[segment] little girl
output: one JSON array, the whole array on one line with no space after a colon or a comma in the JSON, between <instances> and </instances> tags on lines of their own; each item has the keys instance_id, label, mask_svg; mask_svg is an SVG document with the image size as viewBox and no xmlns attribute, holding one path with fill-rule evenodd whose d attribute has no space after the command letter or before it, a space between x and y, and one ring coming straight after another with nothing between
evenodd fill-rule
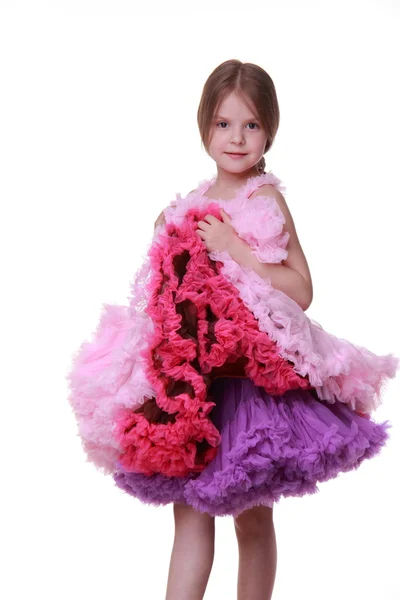
<instances>
[{"instance_id":1,"label":"little girl","mask_svg":"<svg viewBox=\"0 0 400 600\"><path fill-rule=\"evenodd\" d=\"M82 345L69 375L71 391L70 400L78 419L84 447L90 460L114 478L116 485L141 501L156 505L173 503L175 534L165 600L200 600L204 596L214 557L215 516L232 515L239 548L238 599L265 600L272 597L277 561L273 506L281 498L318 492L316 484L358 467L364 460L376 456L387 441L390 423L375 423L370 414L378 406L383 383L394 376L400 361L392 355L380 356L329 333L305 315L313 296L311 275L278 177L265 170L264 156L272 146L279 124L279 108L274 85L269 75L257 65L230 59L216 68L206 81L198 110L198 123L203 144L216 165L217 175L201 184L184 198L180 196L157 217L150 256L136 276L130 308L107 305L93 341Z\"/></svg>"}]
</instances>

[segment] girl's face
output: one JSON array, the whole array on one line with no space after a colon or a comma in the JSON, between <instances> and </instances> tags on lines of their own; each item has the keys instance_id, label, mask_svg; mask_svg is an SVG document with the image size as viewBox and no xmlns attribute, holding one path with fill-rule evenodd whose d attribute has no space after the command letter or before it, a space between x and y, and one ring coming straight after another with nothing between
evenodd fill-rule
<instances>
[{"instance_id":1,"label":"girl's face","mask_svg":"<svg viewBox=\"0 0 400 600\"><path fill-rule=\"evenodd\" d=\"M211 127L211 139L208 150L210 157L217 163L218 167L231 173L240 173L249 171L262 158L267 140L267 135L256 116L236 93L231 93L221 103L214 117ZM241 156L233 156L232 153L240 153Z\"/></svg>"}]
</instances>

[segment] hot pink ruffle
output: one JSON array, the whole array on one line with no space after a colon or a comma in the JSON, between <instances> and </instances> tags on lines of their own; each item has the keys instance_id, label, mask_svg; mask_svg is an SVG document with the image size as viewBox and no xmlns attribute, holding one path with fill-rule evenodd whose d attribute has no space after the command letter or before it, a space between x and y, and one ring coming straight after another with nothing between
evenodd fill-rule
<instances>
[{"instance_id":1,"label":"hot pink ruffle","mask_svg":"<svg viewBox=\"0 0 400 600\"><path fill-rule=\"evenodd\" d=\"M210 262L204 245L196 233L198 221L204 219L204 213L196 209L189 212L180 227L170 224L166 228L166 235L161 235L151 248L150 253L153 276L148 286L150 297L146 311L154 325L154 331L149 338L146 353L146 375L155 391L155 396L145 409L123 409L116 413L114 435L123 451L119 461L126 472L161 473L170 476L182 476L190 472L200 471L214 458L220 438L208 415L214 404L207 398L207 390L214 376L213 368L242 359L243 375L251 379L271 394L281 394L290 389L310 389L309 382L294 372L292 365L280 357L275 344L265 333L259 331L257 321L240 299L237 290L219 273L221 264ZM209 213L220 219L218 209L210 209Z\"/></svg>"}]
</instances>

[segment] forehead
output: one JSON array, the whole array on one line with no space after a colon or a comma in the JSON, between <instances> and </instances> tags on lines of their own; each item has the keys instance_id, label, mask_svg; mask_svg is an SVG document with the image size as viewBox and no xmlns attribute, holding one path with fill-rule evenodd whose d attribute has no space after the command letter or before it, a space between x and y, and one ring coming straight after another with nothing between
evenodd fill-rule
<instances>
[{"instance_id":1,"label":"forehead","mask_svg":"<svg viewBox=\"0 0 400 600\"><path fill-rule=\"evenodd\" d=\"M236 93L231 93L223 99L216 108L215 113L215 117L238 118L248 119L257 118L255 108L248 98L242 99L244 98Z\"/></svg>"}]
</instances>

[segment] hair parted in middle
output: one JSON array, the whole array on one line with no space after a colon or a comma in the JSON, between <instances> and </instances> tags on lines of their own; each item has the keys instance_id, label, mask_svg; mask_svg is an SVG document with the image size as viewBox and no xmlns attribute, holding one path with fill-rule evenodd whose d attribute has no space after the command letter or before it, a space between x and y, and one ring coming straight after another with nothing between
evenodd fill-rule
<instances>
[{"instance_id":1,"label":"hair parted in middle","mask_svg":"<svg viewBox=\"0 0 400 600\"><path fill-rule=\"evenodd\" d=\"M250 102L256 111L256 115L267 134L267 139L264 154L271 148L279 127L280 113L275 86L272 79L266 71L256 64L250 63L244 63L236 59L231 59L220 64L209 76L204 85L197 113L197 118L202 144L207 151L211 140L213 119L220 105L227 95L233 92L239 95L250 109ZM263 156L256 165L259 172L263 174L265 167L265 160Z\"/></svg>"}]
</instances>

